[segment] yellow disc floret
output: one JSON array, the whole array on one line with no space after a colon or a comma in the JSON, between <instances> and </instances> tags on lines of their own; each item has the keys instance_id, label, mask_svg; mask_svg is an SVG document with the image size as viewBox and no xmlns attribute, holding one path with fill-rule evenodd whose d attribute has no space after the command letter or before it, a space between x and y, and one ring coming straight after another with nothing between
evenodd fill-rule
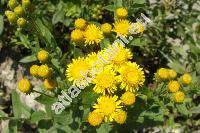
<instances>
[{"instance_id":1,"label":"yellow disc floret","mask_svg":"<svg viewBox=\"0 0 200 133\"><path fill-rule=\"evenodd\" d=\"M119 75L119 80L121 83L121 88L125 89L127 91L134 92L139 89L139 87L143 85L145 80L144 72L143 72L142 68L138 67L140 66L135 63L136 62L130 63L132 62L127 62L126 64L122 66L119 70L120 76Z\"/></svg>"},{"instance_id":2,"label":"yellow disc floret","mask_svg":"<svg viewBox=\"0 0 200 133\"><path fill-rule=\"evenodd\" d=\"M112 27L109 23L105 23L101 25L101 29L103 32L103 33L107 34L111 33Z\"/></svg>"},{"instance_id":3,"label":"yellow disc floret","mask_svg":"<svg viewBox=\"0 0 200 133\"><path fill-rule=\"evenodd\" d=\"M133 105L131 104L135 103L135 94L131 92L126 92L121 96L120 100L121 98L122 103L124 103L126 105Z\"/></svg>"},{"instance_id":4,"label":"yellow disc floret","mask_svg":"<svg viewBox=\"0 0 200 133\"><path fill-rule=\"evenodd\" d=\"M185 98L185 94L183 92L179 91L174 94L174 98L175 102L180 103L182 103L183 102Z\"/></svg>"},{"instance_id":5,"label":"yellow disc floret","mask_svg":"<svg viewBox=\"0 0 200 133\"><path fill-rule=\"evenodd\" d=\"M181 77L183 84L187 85L191 83L192 79L192 77L187 73L185 74Z\"/></svg>"},{"instance_id":6,"label":"yellow disc floret","mask_svg":"<svg viewBox=\"0 0 200 133\"><path fill-rule=\"evenodd\" d=\"M48 90L50 91L57 87L57 82L55 80L51 79L45 79L44 82L44 87Z\"/></svg>"},{"instance_id":7,"label":"yellow disc floret","mask_svg":"<svg viewBox=\"0 0 200 133\"><path fill-rule=\"evenodd\" d=\"M121 19L126 18L128 14L128 13L127 9L120 7L122 8L118 8L116 11L117 17Z\"/></svg>"},{"instance_id":8,"label":"yellow disc floret","mask_svg":"<svg viewBox=\"0 0 200 133\"><path fill-rule=\"evenodd\" d=\"M82 18L80 18L76 20L75 23L75 27L79 29L84 29L86 26L86 20Z\"/></svg>"},{"instance_id":9,"label":"yellow disc floret","mask_svg":"<svg viewBox=\"0 0 200 133\"><path fill-rule=\"evenodd\" d=\"M39 65L38 72L38 76L42 77L43 78L47 78L51 76L51 72L50 68L46 65L41 65L40 67Z\"/></svg>"},{"instance_id":10,"label":"yellow disc floret","mask_svg":"<svg viewBox=\"0 0 200 133\"><path fill-rule=\"evenodd\" d=\"M71 40L75 42L75 43L79 43L83 42L84 38L84 36L83 31L79 30L80 29L76 29L72 31L71 34Z\"/></svg>"},{"instance_id":11,"label":"yellow disc floret","mask_svg":"<svg viewBox=\"0 0 200 133\"><path fill-rule=\"evenodd\" d=\"M113 31L117 33L117 36L121 36L119 35L124 36L126 37L129 33L129 30L131 23L127 20L119 20L115 22L114 25L114 30Z\"/></svg>"},{"instance_id":12,"label":"yellow disc floret","mask_svg":"<svg viewBox=\"0 0 200 133\"><path fill-rule=\"evenodd\" d=\"M49 53L47 51L43 50L42 50L38 52L37 57L39 61L43 63L47 61L49 58Z\"/></svg>"},{"instance_id":13,"label":"yellow disc floret","mask_svg":"<svg viewBox=\"0 0 200 133\"><path fill-rule=\"evenodd\" d=\"M33 76L38 76L38 72L39 66L37 65L32 65L30 68L30 74Z\"/></svg>"},{"instance_id":14,"label":"yellow disc floret","mask_svg":"<svg viewBox=\"0 0 200 133\"><path fill-rule=\"evenodd\" d=\"M170 81L168 84L168 88L170 92L174 92L173 93L178 91L180 87L180 83L179 85L178 81Z\"/></svg>"},{"instance_id":15,"label":"yellow disc floret","mask_svg":"<svg viewBox=\"0 0 200 133\"><path fill-rule=\"evenodd\" d=\"M24 10L20 4L19 6L18 6L14 8L14 13L18 16L23 16L25 12L24 11Z\"/></svg>"},{"instance_id":16,"label":"yellow disc floret","mask_svg":"<svg viewBox=\"0 0 200 133\"><path fill-rule=\"evenodd\" d=\"M137 22L132 24L131 25L129 31L133 34L139 33L143 33L145 29L145 26L139 22Z\"/></svg>"},{"instance_id":17,"label":"yellow disc floret","mask_svg":"<svg viewBox=\"0 0 200 133\"><path fill-rule=\"evenodd\" d=\"M120 100L116 100L119 98L116 96L111 97L113 96L108 97L110 96L101 96L101 97L97 99L97 103L92 107L95 108L95 112L97 112L103 114L104 118L104 119L106 122L109 121L113 121L114 116L115 112L116 112L123 107L121 105L120 106L121 102Z\"/></svg>"},{"instance_id":18,"label":"yellow disc floret","mask_svg":"<svg viewBox=\"0 0 200 133\"><path fill-rule=\"evenodd\" d=\"M94 25L95 24L92 24L88 25L86 29L84 34L86 46L88 43L89 45L94 44L99 44L103 38L103 33L98 26Z\"/></svg>"},{"instance_id":19,"label":"yellow disc floret","mask_svg":"<svg viewBox=\"0 0 200 133\"><path fill-rule=\"evenodd\" d=\"M94 79L93 82L95 85L94 89L93 90L97 93L101 93L105 95L107 93L112 94L110 93L114 93L114 90L115 92L117 88L116 85L117 81L116 80L115 72L113 71L111 66L107 66L106 68L105 66L105 69L99 73L97 75Z\"/></svg>"},{"instance_id":20,"label":"yellow disc floret","mask_svg":"<svg viewBox=\"0 0 200 133\"><path fill-rule=\"evenodd\" d=\"M101 124L103 120L103 116L99 113L94 111L92 112L90 112L88 117L88 121L90 125L95 126L97 126Z\"/></svg>"},{"instance_id":21,"label":"yellow disc floret","mask_svg":"<svg viewBox=\"0 0 200 133\"><path fill-rule=\"evenodd\" d=\"M158 78L164 80L168 79L169 75L168 70L164 68L160 68L157 72L157 74Z\"/></svg>"},{"instance_id":22,"label":"yellow disc floret","mask_svg":"<svg viewBox=\"0 0 200 133\"><path fill-rule=\"evenodd\" d=\"M117 123L122 124L124 124L126 120L127 116L127 113L125 111L121 110L117 111L114 115L114 119Z\"/></svg>"},{"instance_id":23,"label":"yellow disc floret","mask_svg":"<svg viewBox=\"0 0 200 133\"><path fill-rule=\"evenodd\" d=\"M22 79L18 82L18 88L21 92L26 93L28 93L31 89L31 85L28 79L24 78Z\"/></svg>"}]
</instances>

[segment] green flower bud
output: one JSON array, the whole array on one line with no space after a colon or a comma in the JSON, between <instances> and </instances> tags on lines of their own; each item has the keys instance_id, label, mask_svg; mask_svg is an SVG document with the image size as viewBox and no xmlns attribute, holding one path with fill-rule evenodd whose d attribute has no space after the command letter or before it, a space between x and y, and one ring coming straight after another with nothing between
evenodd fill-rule
<instances>
[{"instance_id":1,"label":"green flower bud","mask_svg":"<svg viewBox=\"0 0 200 133\"><path fill-rule=\"evenodd\" d=\"M12 9L14 9L17 5L17 1L15 0L9 0L8 2L8 6Z\"/></svg>"},{"instance_id":2,"label":"green flower bud","mask_svg":"<svg viewBox=\"0 0 200 133\"><path fill-rule=\"evenodd\" d=\"M11 23L15 23L17 21L17 17L15 13L11 11L6 11L5 14L7 17L9 22Z\"/></svg>"},{"instance_id":3,"label":"green flower bud","mask_svg":"<svg viewBox=\"0 0 200 133\"><path fill-rule=\"evenodd\" d=\"M26 19L22 18L19 18L17 21L17 25L22 28L26 25L27 22Z\"/></svg>"},{"instance_id":4,"label":"green flower bud","mask_svg":"<svg viewBox=\"0 0 200 133\"><path fill-rule=\"evenodd\" d=\"M15 7L14 11L16 15L21 16L25 15L24 14L24 10L20 4L19 6Z\"/></svg>"}]
</instances>

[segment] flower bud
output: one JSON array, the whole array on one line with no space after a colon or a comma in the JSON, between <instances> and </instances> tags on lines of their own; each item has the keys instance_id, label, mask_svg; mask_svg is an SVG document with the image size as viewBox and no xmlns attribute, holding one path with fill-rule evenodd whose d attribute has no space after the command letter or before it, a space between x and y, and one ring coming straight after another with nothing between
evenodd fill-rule
<instances>
[{"instance_id":1,"label":"flower bud","mask_svg":"<svg viewBox=\"0 0 200 133\"><path fill-rule=\"evenodd\" d=\"M17 25L22 28L26 25L27 21L23 18L19 18L17 21Z\"/></svg>"},{"instance_id":2,"label":"flower bud","mask_svg":"<svg viewBox=\"0 0 200 133\"><path fill-rule=\"evenodd\" d=\"M7 17L9 22L11 23L15 23L17 20L17 18L14 12L10 11L6 11L5 14Z\"/></svg>"},{"instance_id":3,"label":"flower bud","mask_svg":"<svg viewBox=\"0 0 200 133\"><path fill-rule=\"evenodd\" d=\"M29 8L31 4L30 0L22 0L22 6L25 8Z\"/></svg>"},{"instance_id":4,"label":"flower bud","mask_svg":"<svg viewBox=\"0 0 200 133\"><path fill-rule=\"evenodd\" d=\"M20 4L19 6L18 6L14 8L14 13L18 16L23 16L25 12L24 11L24 10Z\"/></svg>"},{"instance_id":5,"label":"flower bud","mask_svg":"<svg viewBox=\"0 0 200 133\"><path fill-rule=\"evenodd\" d=\"M14 9L17 5L17 1L15 0L9 0L8 2L8 6L12 9Z\"/></svg>"}]
</instances>

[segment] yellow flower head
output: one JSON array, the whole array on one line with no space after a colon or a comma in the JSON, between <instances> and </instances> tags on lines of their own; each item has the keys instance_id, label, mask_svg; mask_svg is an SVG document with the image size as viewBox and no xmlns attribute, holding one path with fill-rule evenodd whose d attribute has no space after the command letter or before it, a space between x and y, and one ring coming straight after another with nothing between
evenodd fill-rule
<instances>
[{"instance_id":1,"label":"yellow flower head","mask_svg":"<svg viewBox=\"0 0 200 133\"><path fill-rule=\"evenodd\" d=\"M17 21L17 25L22 28L26 25L27 22L26 19L22 18L19 18Z\"/></svg>"},{"instance_id":2,"label":"yellow flower head","mask_svg":"<svg viewBox=\"0 0 200 133\"><path fill-rule=\"evenodd\" d=\"M125 111L121 110L120 110L116 112L115 112L114 116L114 120L118 123L120 124L124 124L126 120L127 116L127 113Z\"/></svg>"},{"instance_id":3,"label":"yellow flower head","mask_svg":"<svg viewBox=\"0 0 200 133\"><path fill-rule=\"evenodd\" d=\"M135 63L136 62L130 63L132 62L127 62L125 66L124 64L119 70L120 76L119 75L119 80L121 83L121 88L123 88L127 90L125 91L136 92L134 91L139 89L138 88L144 84L145 78L144 73L142 69L142 68L138 67L140 66Z\"/></svg>"},{"instance_id":4,"label":"yellow flower head","mask_svg":"<svg viewBox=\"0 0 200 133\"><path fill-rule=\"evenodd\" d=\"M126 37L129 33L129 29L131 24L128 20L119 20L115 22L114 25L114 30L113 31L117 33L117 36L121 35Z\"/></svg>"},{"instance_id":5,"label":"yellow flower head","mask_svg":"<svg viewBox=\"0 0 200 133\"><path fill-rule=\"evenodd\" d=\"M25 12L24 11L24 10L20 4L19 6L18 6L14 8L14 13L18 16L23 16Z\"/></svg>"},{"instance_id":6,"label":"yellow flower head","mask_svg":"<svg viewBox=\"0 0 200 133\"><path fill-rule=\"evenodd\" d=\"M42 50L38 52L37 57L39 61L43 63L47 61L49 58L49 53L47 51L43 50Z\"/></svg>"},{"instance_id":7,"label":"yellow flower head","mask_svg":"<svg viewBox=\"0 0 200 133\"><path fill-rule=\"evenodd\" d=\"M112 27L109 23L105 23L101 25L101 29L103 32L103 33L107 34L111 33Z\"/></svg>"},{"instance_id":8,"label":"yellow flower head","mask_svg":"<svg viewBox=\"0 0 200 133\"><path fill-rule=\"evenodd\" d=\"M176 78L177 74L176 71L172 70L174 69L170 69L168 70L169 78L172 79Z\"/></svg>"},{"instance_id":9,"label":"yellow flower head","mask_svg":"<svg viewBox=\"0 0 200 133\"><path fill-rule=\"evenodd\" d=\"M110 96L111 97L107 96L101 96L101 97L97 99L97 103L92 107L96 109L93 111L100 113L104 116L104 120L107 122L108 121L113 121L114 116L115 112L117 112L120 108L121 110L122 106L120 106L121 102L120 99L119 101L117 96L112 96L114 97Z\"/></svg>"},{"instance_id":10,"label":"yellow flower head","mask_svg":"<svg viewBox=\"0 0 200 133\"><path fill-rule=\"evenodd\" d=\"M11 11L6 11L5 14L7 17L9 22L11 23L15 23L17 21L17 17L15 13Z\"/></svg>"},{"instance_id":11,"label":"yellow flower head","mask_svg":"<svg viewBox=\"0 0 200 133\"><path fill-rule=\"evenodd\" d=\"M50 91L57 87L57 82L55 80L49 79L45 79L44 82L44 87L48 90Z\"/></svg>"},{"instance_id":12,"label":"yellow flower head","mask_svg":"<svg viewBox=\"0 0 200 133\"><path fill-rule=\"evenodd\" d=\"M183 92L179 91L174 94L174 98L175 102L180 103L182 103L183 102L185 98L185 94Z\"/></svg>"},{"instance_id":13,"label":"yellow flower head","mask_svg":"<svg viewBox=\"0 0 200 133\"><path fill-rule=\"evenodd\" d=\"M26 8L30 7L31 3L30 0L22 0L22 6Z\"/></svg>"},{"instance_id":14,"label":"yellow flower head","mask_svg":"<svg viewBox=\"0 0 200 133\"><path fill-rule=\"evenodd\" d=\"M75 27L79 29L84 29L86 26L86 20L82 18L78 18L80 19L75 20Z\"/></svg>"},{"instance_id":15,"label":"yellow flower head","mask_svg":"<svg viewBox=\"0 0 200 133\"><path fill-rule=\"evenodd\" d=\"M30 74L33 76L38 76L38 72L39 66L37 65L32 65L30 68Z\"/></svg>"},{"instance_id":16,"label":"yellow flower head","mask_svg":"<svg viewBox=\"0 0 200 133\"><path fill-rule=\"evenodd\" d=\"M8 2L8 6L12 9L14 9L17 5L17 0L9 0Z\"/></svg>"},{"instance_id":17,"label":"yellow flower head","mask_svg":"<svg viewBox=\"0 0 200 133\"><path fill-rule=\"evenodd\" d=\"M46 65L43 65L39 66L37 74L39 74L37 75L43 78L47 78L50 77L52 73L50 68Z\"/></svg>"},{"instance_id":18,"label":"yellow flower head","mask_svg":"<svg viewBox=\"0 0 200 133\"><path fill-rule=\"evenodd\" d=\"M113 71L111 66L106 66L103 71L102 71L96 75L96 76L93 80L94 85L95 83L95 87L92 89L97 93L102 93L104 95L107 93L112 94L110 93L114 93L114 90L115 92L117 88L116 85L117 81L116 79L116 75L114 71Z\"/></svg>"},{"instance_id":19,"label":"yellow flower head","mask_svg":"<svg viewBox=\"0 0 200 133\"><path fill-rule=\"evenodd\" d=\"M119 7L116 11L117 17L122 19L127 17L128 13L127 9L126 9L122 7L120 9Z\"/></svg>"},{"instance_id":20,"label":"yellow flower head","mask_svg":"<svg viewBox=\"0 0 200 133\"><path fill-rule=\"evenodd\" d=\"M18 88L21 92L26 93L28 93L31 89L31 85L28 79L24 78L22 79L18 82Z\"/></svg>"},{"instance_id":21,"label":"yellow flower head","mask_svg":"<svg viewBox=\"0 0 200 133\"><path fill-rule=\"evenodd\" d=\"M122 103L124 103L126 105L133 105L131 104L135 103L135 94L134 94L131 92L126 92L121 96L120 100L121 98Z\"/></svg>"},{"instance_id":22,"label":"yellow flower head","mask_svg":"<svg viewBox=\"0 0 200 133\"><path fill-rule=\"evenodd\" d=\"M164 80L168 79L169 75L168 70L164 68L160 68L157 72L157 74L158 78Z\"/></svg>"},{"instance_id":23,"label":"yellow flower head","mask_svg":"<svg viewBox=\"0 0 200 133\"><path fill-rule=\"evenodd\" d=\"M72 31L71 34L71 40L77 43L83 42L84 38L84 36L83 31L79 30L80 29L76 29Z\"/></svg>"},{"instance_id":24,"label":"yellow flower head","mask_svg":"<svg viewBox=\"0 0 200 133\"><path fill-rule=\"evenodd\" d=\"M170 92L174 92L173 93L178 91L180 87L180 83L179 85L178 81L170 81L168 84L168 88Z\"/></svg>"},{"instance_id":25,"label":"yellow flower head","mask_svg":"<svg viewBox=\"0 0 200 133\"><path fill-rule=\"evenodd\" d=\"M84 74L88 72L87 71L90 69L90 66L88 62L83 58L79 58L77 59L73 59L72 62L73 63L71 63L67 66L66 75L69 81L73 81L73 85L74 84L78 85L79 83L77 82L83 82L79 84L87 85L87 82L84 77ZM85 76L87 76L86 74Z\"/></svg>"},{"instance_id":26,"label":"yellow flower head","mask_svg":"<svg viewBox=\"0 0 200 133\"><path fill-rule=\"evenodd\" d=\"M184 85L187 85L191 83L192 79L192 77L187 73L185 74L181 77L181 78Z\"/></svg>"},{"instance_id":27,"label":"yellow flower head","mask_svg":"<svg viewBox=\"0 0 200 133\"><path fill-rule=\"evenodd\" d=\"M99 113L94 111L92 112L90 112L88 117L88 121L90 125L95 126L97 126L101 124L103 120L103 116Z\"/></svg>"},{"instance_id":28,"label":"yellow flower head","mask_svg":"<svg viewBox=\"0 0 200 133\"><path fill-rule=\"evenodd\" d=\"M134 23L131 25L129 31L130 29L132 34L132 32L135 33L143 33L145 29L145 26L140 23L141 22L137 22L135 23Z\"/></svg>"},{"instance_id":29,"label":"yellow flower head","mask_svg":"<svg viewBox=\"0 0 200 133\"><path fill-rule=\"evenodd\" d=\"M91 44L99 44L103 38L103 33L98 26L94 25L95 24L92 24L88 25L85 31L84 38L85 36L85 43L90 45Z\"/></svg>"},{"instance_id":30,"label":"yellow flower head","mask_svg":"<svg viewBox=\"0 0 200 133\"><path fill-rule=\"evenodd\" d=\"M113 51L112 60L111 58L111 63L113 63L116 68L117 66L117 68L124 64L125 63L130 59L132 59L132 54L130 50L128 49L127 49L120 44L116 44L115 46L110 46L112 51ZM108 56L110 56L109 54Z\"/></svg>"}]
</instances>

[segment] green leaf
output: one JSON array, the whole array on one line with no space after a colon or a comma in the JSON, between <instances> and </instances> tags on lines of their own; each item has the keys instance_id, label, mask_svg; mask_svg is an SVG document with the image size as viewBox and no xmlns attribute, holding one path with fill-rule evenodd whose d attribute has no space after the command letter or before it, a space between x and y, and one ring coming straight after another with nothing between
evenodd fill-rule
<instances>
[{"instance_id":1,"label":"green leaf","mask_svg":"<svg viewBox=\"0 0 200 133\"><path fill-rule=\"evenodd\" d=\"M92 104L95 102L99 95L93 92L88 92L90 91L86 92L82 92L81 94L82 98L82 103L85 104L91 105Z\"/></svg>"},{"instance_id":2,"label":"green leaf","mask_svg":"<svg viewBox=\"0 0 200 133\"><path fill-rule=\"evenodd\" d=\"M169 67L173 69L177 72L182 74L183 73L185 72L185 68L184 65L179 63L179 62L175 60L169 63L168 64Z\"/></svg>"},{"instance_id":3,"label":"green leaf","mask_svg":"<svg viewBox=\"0 0 200 133\"><path fill-rule=\"evenodd\" d=\"M35 111L31 116L31 121L32 123L36 123L41 120L45 118L46 116L44 115L46 115L44 111Z\"/></svg>"},{"instance_id":4,"label":"green leaf","mask_svg":"<svg viewBox=\"0 0 200 133\"><path fill-rule=\"evenodd\" d=\"M96 129L97 133L107 133L112 130L112 126L108 123L104 123L102 124L101 125L97 130Z\"/></svg>"},{"instance_id":5,"label":"green leaf","mask_svg":"<svg viewBox=\"0 0 200 133\"><path fill-rule=\"evenodd\" d=\"M7 117L8 116L4 111L0 110L0 118L3 117Z\"/></svg>"},{"instance_id":6,"label":"green leaf","mask_svg":"<svg viewBox=\"0 0 200 133\"><path fill-rule=\"evenodd\" d=\"M188 115L189 113L188 109L187 109L185 104L177 104L176 106L179 113L183 114L184 115Z\"/></svg>"},{"instance_id":7,"label":"green leaf","mask_svg":"<svg viewBox=\"0 0 200 133\"><path fill-rule=\"evenodd\" d=\"M108 5L103 8L109 11L114 12L115 11L115 7L112 5Z\"/></svg>"},{"instance_id":8,"label":"green leaf","mask_svg":"<svg viewBox=\"0 0 200 133\"><path fill-rule=\"evenodd\" d=\"M52 24L55 24L59 22L63 22L64 20L65 14L65 10L63 9L65 9L62 1L61 0L57 7L58 10L57 10L53 16L52 20Z\"/></svg>"},{"instance_id":9,"label":"green leaf","mask_svg":"<svg viewBox=\"0 0 200 133\"><path fill-rule=\"evenodd\" d=\"M145 0L134 0L134 3L137 4L144 4L145 2Z\"/></svg>"},{"instance_id":10,"label":"green leaf","mask_svg":"<svg viewBox=\"0 0 200 133\"><path fill-rule=\"evenodd\" d=\"M110 40L108 38L104 38L101 43L100 45L101 49L108 48L108 47L110 44Z\"/></svg>"},{"instance_id":11,"label":"green leaf","mask_svg":"<svg viewBox=\"0 0 200 133\"><path fill-rule=\"evenodd\" d=\"M41 95L35 99L36 101L42 104L46 105L50 105L57 101L56 98L53 98L45 95Z\"/></svg>"},{"instance_id":12,"label":"green leaf","mask_svg":"<svg viewBox=\"0 0 200 133\"><path fill-rule=\"evenodd\" d=\"M0 36L2 33L4 28L4 24L3 17L4 16L0 15Z\"/></svg>"},{"instance_id":13,"label":"green leaf","mask_svg":"<svg viewBox=\"0 0 200 133\"><path fill-rule=\"evenodd\" d=\"M19 62L24 63L28 63L36 61L37 59L35 54L28 56L22 58Z\"/></svg>"},{"instance_id":14,"label":"green leaf","mask_svg":"<svg viewBox=\"0 0 200 133\"><path fill-rule=\"evenodd\" d=\"M9 126L8 124L9 128L9 133L17 133L17 125L18 121L15 119L11 119L9 122Z\"/></svg>"}]
</instances>

